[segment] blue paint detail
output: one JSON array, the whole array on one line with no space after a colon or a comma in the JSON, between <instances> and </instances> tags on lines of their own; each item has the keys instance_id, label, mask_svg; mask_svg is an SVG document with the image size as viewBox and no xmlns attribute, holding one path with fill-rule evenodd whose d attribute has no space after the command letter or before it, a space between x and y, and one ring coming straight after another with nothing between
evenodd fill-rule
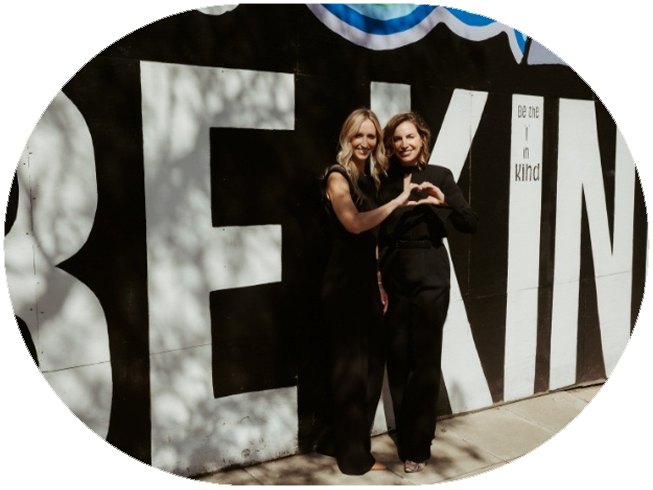
<instances>
[{"instance_id":1,"label":"blue paint detail","mask_svg":"<svg viewBox=\"0 0 653 490\"><path fill-rule=\"evenodd\" d=\"M472 28L482 29L498 22L490 18L458 9L433 5L394 5L382 6L367 4L322 4L322 7L338 18L342 22L363 32L376 35L389 36L398 33L407 31L418 25L437 8L445 9L458 21ZM512 33L520 51L524 54L527 36L513 28ZM510 36L511 28L506 28L505 32Z\"/></svg>"},{"instance_id":2,"label":"blue paint detail","mask_svg":"<svg viewBox=\"0 0 653 490\"><path fill-rule=\"evenodd\" d=\"M420 5L409 14L405 16L384 21L367 17L363 15L346 5L342 4L323 4L323 7L344 22L349 25L369 34L384 35L389 35L406 31L414 27L424 20L437 6Z\"/></svg>"},{"instance_id":3,"label":"blue paint detail","mask_svg":"<svg viewBox=\"0 0 653 490\"><path fill-rule=\"evenodd\" d=\"M481 28L496 23L497 21L487 17L457 9L445 7L447 10L459 20L470 27L477 27ZM513 28L514 35L518 46L522 53L525 51L525 48L527 36Z\"/></svg>"},{"instance_id":4,"label":"blue paint detail","mask_svg":"<svg viewBox=\"0 0 653 490\"><path fill-rule=\"evenodd\" d=\"M417 5L403 4L390 4L386 5L364 4L346 4L352 9L364 16L378 20L385 21L401 17L408 15L418 7Z\"/></svg>"},{"instance_id":5,"label":"blue paint detail","mask_svg":"<svg viewBox=\"0 0 653 490\"><path fill-rule=\"evenodd\" d=\"M496 23L497 21L487 17L467 12L462 10L446 7L447 10L459 20L470 27L477 27L481 28ZM513 28L513 32L519 48L522 54L525 50L527 36Z\"/></svg>"},{"instance_id":6,"label":"blue paint detail","mask_svg":"<svg viewBox=\"0 0 653 490\"><path fill-rule=\"evenodd\" d=\"M489 25L495 23L496 21L487 17L471 13L461 10L447 7L446 9L459 20L465 24L474 27L481 27Z\"/></svg>"},{"instance_id":7,"label":"blue paint detail","mask_svg":"<svg viewBox=\"0 0 653 490\"><path fill-rule=\"evenodd\" d=\"M517 42L520 49L523 54L525 52L526 42L528 38L528 36L527 36L521 32L515 29L514 31Z\"/></svg>"}]
</instances>

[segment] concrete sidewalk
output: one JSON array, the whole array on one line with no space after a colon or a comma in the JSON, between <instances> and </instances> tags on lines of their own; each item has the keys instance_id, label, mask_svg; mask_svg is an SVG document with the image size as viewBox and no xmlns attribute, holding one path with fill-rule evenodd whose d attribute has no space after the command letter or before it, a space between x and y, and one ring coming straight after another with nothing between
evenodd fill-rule
<instances>
[{"instance_id":1,"label":"concrete sidewalk","mask_svg":"<svg viewBox=\"0 0 653 490\"><path fill-rule=\"evenodd\" d=\"M544 395L472 413L452 417L438 421L436 440L432 446L432 459L422 472L407 475L403 470L403 465L397 457L394 443L388 434L372 438L372 450L374 455L388 466L387 470L370 472L361 476L345 476L339 471L333 458L313 453L289 457L244 468L227 470L195 478L200 481L239 485L393 485L430 484L472 476L501 466L535 449L562 429L582 411L602 386L598 385Z\"/></svg>"}]
</instances>

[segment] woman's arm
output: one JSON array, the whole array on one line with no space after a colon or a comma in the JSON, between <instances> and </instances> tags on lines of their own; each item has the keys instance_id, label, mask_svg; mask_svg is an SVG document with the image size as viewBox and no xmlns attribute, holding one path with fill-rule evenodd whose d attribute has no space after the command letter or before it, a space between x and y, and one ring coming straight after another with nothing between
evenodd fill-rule
<instances>
[{"instance_id":1,"label":"woman's arm","mask_svg":"<svg viewBox=\"0 0 653 490\"><path fill-rule=\"evenodd\" d=\"M478 224L478 217L464 197L462 192L456 183L454 177L449 169L445 169L445 173L442 180L440 187L446 205L454 211L450 216L451 221L455 228L459 231L472 234L476 232Z\"/></svg>"},{"instance_id":2,"label":"woman's arm","mask_svg":"<svg viewBox=\"0 0 653 490\"><path fill-rule=\"evenodd\" d=\"M378 225L394 211L398 207L407 203L411 190L418 186L415 184L411 184L405 188L403 192L398 196L384 205L371 211L361 212L358 211L351 197L349 182L343 175L338 172L331 172L328 177L326 189L326 196L330 200L337 218L346 230L354 234L359 234L369 230Z\"/></svg>"},{"instance_id":3,"label":"woman's arm","mask_svg":"<svg viewBox=\"0 0 653 490\"><path fill-rule=\"evenodd\" d=\"M383 315L387 312L389 304L389 298L384 288L382 280L382 275L380 269L378 269L379 252L379 248L377 244L376 248L377 270L377 282L379 289L383 310Z\"/></svg>"}]
</instances>

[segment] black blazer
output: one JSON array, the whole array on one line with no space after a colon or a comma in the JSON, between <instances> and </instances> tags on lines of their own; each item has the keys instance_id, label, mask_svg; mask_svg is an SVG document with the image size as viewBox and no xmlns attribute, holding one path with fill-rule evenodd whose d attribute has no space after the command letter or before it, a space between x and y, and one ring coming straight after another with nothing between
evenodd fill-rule
<instances>
[{"instance_id":1,"label":"black blazer","mask_svg":"<svg viewBox=\"0 0 653 490\"><path fill-rule=\"evenodd\" d=\"M447 233L444 223L449 219L456 230L466 233L475 233L477 229L478 217L470 206L457 185L450 170L442 166L429 165L420 171L415 168L406 171L398 162L393 162L388 172L388 176L382 181L378 196L379 206L393 199L403 191L403 182L407 171L412 173L411 182L419 184L427 181L441 189L445 196L448 207L425 204L414 206L405 206L398 208L382 223L379 233L379 245L381 249L391 246L399 241L419 241L428 240L434 243L441 242ZM410 199L418 201L427 195L413 191Z\"/></svg>"}]
</instances>

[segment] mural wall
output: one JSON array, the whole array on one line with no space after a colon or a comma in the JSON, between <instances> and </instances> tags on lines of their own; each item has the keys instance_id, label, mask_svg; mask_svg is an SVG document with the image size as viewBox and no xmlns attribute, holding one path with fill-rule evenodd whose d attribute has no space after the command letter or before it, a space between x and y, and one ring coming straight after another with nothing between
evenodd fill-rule
<instances>
[{"instance_id":1,"label":"mural wall","mask_svg":"<svg viewBox=\"0 0 653 490\"><path fill-rule=\"evenodd\" d=\"M452 300L445 328L440 415L459 413L555 390L604 380L610 375L630 336L644 291L647 226L643 195L631 157L611 117L591 89L561 60L521 33L489 19L442 7L405 5L244 5L191 11L160 20L116 42L83 67L57 95L38 124L19 163L9 202L5 232L6 266L10 293L19 327L36 362L53 389L82 421L125 453L154 466L186 476L312 450L322 424L325 368L318 294L324 257L318 186L319 173L333 162L340 126L351 109L364 105L376 111L383 123L396 112L415 109L424 116L435 134L431 163L450 168L481 221L476 236L451 235L447 244L452 260ZM392 429L392 414L385 399L380 405L374 432Z\"/></svg>"}]
</instances>

